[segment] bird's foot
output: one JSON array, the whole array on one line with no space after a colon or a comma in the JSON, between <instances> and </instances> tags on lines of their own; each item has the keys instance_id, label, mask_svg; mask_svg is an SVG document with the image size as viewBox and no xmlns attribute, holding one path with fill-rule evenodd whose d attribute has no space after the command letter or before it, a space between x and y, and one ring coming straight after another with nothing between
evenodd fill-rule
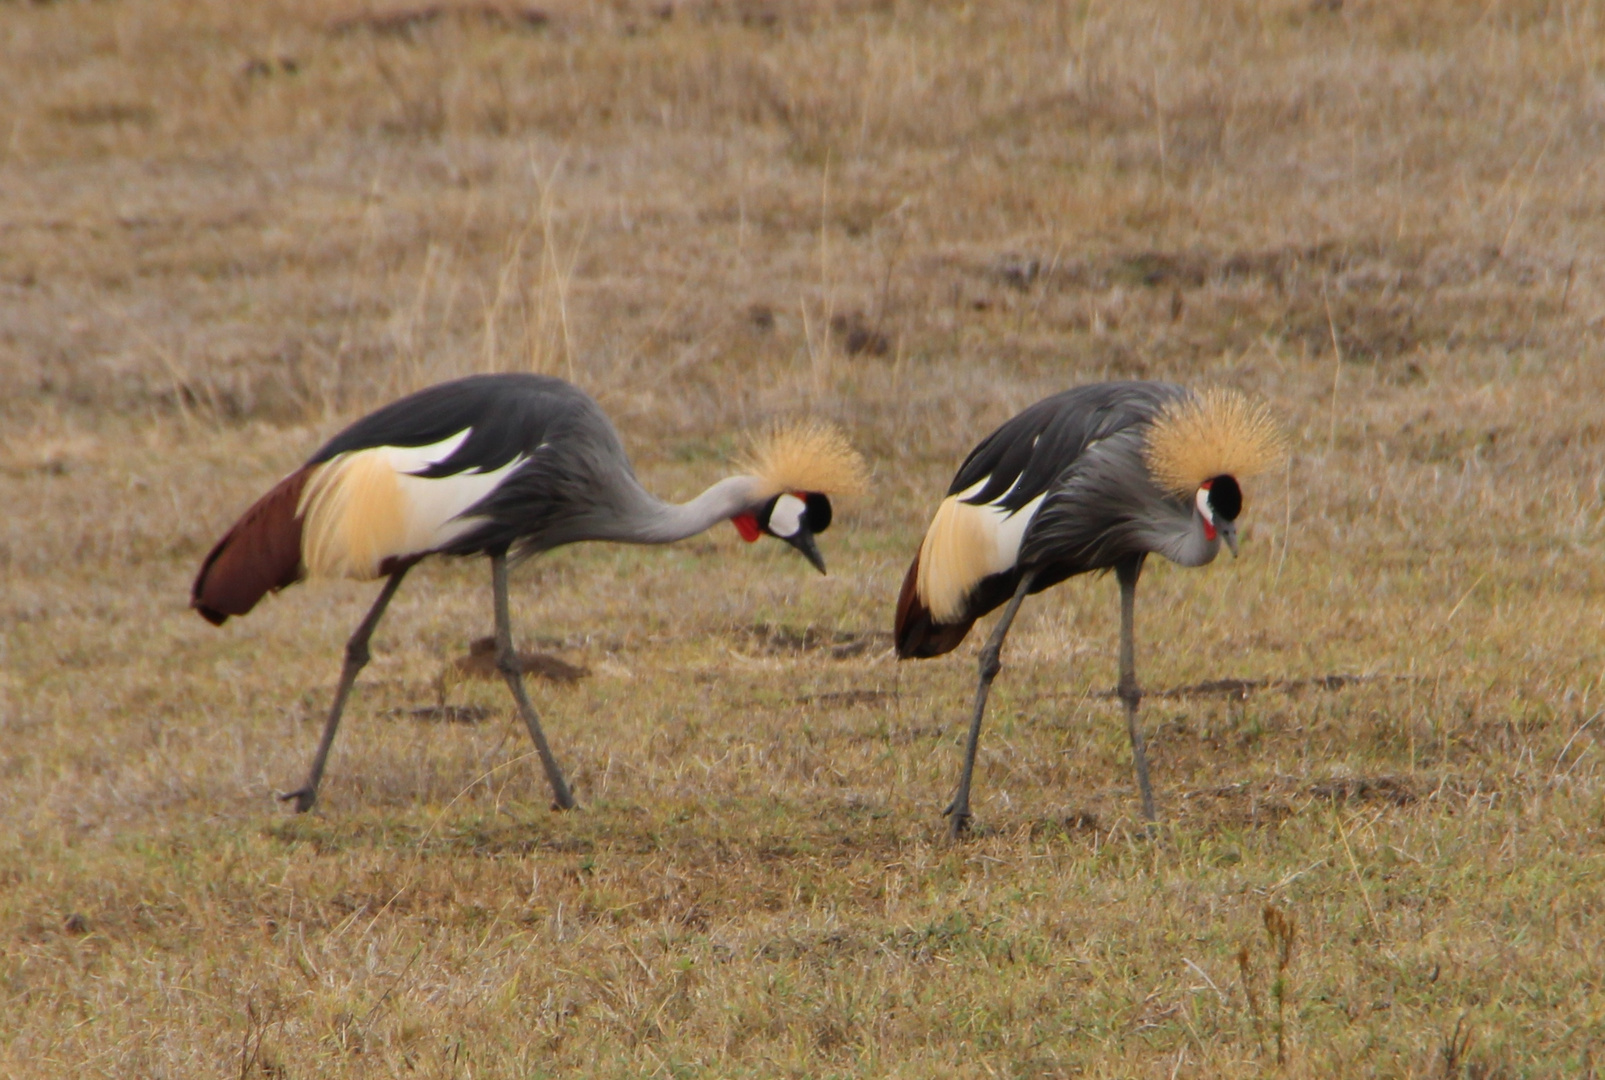
<instances>
[{"instance_id":1,"label":"bird's foot","mask_svg":"<svg viewBox=\"0 0 1605 1080\"><path fill-rule=\"evenodd\" d=\"M303 787L297 790L289 792L276 793L277 800L281 802L289 802L293 800L296 813L307 813L315 803L317 793L315 789Z\"/></svg>"},{"instance_id":2,"label":"bird's foot","mask_svg":"<svg viewBox=\"0 0 1605 1080\"><path fill-rule=\"evenodd\" d=\"M967 834L970 830L972 816L967 806L959 810L956 800L944 809L943 816L949 818L949 835L950 839L956 840Z\"/></svg>"}]
</instances>

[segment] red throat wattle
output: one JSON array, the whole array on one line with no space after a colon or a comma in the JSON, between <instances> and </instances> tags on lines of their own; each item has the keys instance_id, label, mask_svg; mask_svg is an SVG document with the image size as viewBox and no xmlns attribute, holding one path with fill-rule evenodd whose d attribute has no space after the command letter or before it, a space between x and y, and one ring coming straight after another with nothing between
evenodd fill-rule
<instances>
[{"instance_id":1,"label":"red throat wattle","mask_svg":"<svg viewBox=\"0 0 1605 1080\"><path fill-rule=\"evenodd\" d=\"M735 516L731 520L744 541L751 543L759 539L761 532L755 516L749 513L745 513Z\"/></svg>"},{"instance_id":2,"label":"red throat wattle","mask_svg":"<svg viewBox=\"0 0 1605 1080\"><path fill-rule=\"evenodd\" d=\"M1209 513L1204 511L1207 497L1199 499L1200 509L1203 520L1206 541L1212 542L1217 539L1217 530ZM1205 480L1200 486L1201 493L1211 491L1212 480Z\"/></svg>"}]
</instances>

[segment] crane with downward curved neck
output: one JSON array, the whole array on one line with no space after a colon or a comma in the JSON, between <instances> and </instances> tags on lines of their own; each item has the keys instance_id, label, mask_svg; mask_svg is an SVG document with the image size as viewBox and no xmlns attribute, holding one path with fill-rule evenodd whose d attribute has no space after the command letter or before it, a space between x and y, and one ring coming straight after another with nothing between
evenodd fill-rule
<instances>
[{"instance_id":1,"label":"crane with downward curved neck","mask_svg":"<svg viewBox=\"0 0 1605 1080\"><path fill-rule=\"evenodd\" d=\"M986 701L1008 630L1024 598L1076 575L1113 569L1121 587L1120 696L1125 708L1144 816L1155 819L1144 740L1136 715L1141 696L1134 670L1134 603L1136 583L1147 557L1153 553L1190 568L1213 561L1223 543L1237 553L1237 523L1244 503L1240 480L1268 469L1284 452L1285 437L1267 409L1231 390L1194 391L1163 382L1112 382L1074 388L1040 401L1003 424L970 452L940 503L905 578L895 615L895 644L899 658L933 658L957 648L977 620L1001 606L1005 610L980 654L980 674L959 787L947 810L955 838L969 826L972 777Z\"/></svg>"},{"instance_id":2,"label":"crane with downward curved neck","mask_svg":"<svg viewBox=\"0 0 1605 1080\"><path fill-rule=\"evenodd\" d=\"M431 387L386 405L344 429L252 505L206 556L192 586L191 606L215 626L247 613L265 596L307 578L385 579L384 587L346 645L345 664L314 760L302 787L281 796L303 813L314 805L331 746L355 678L369 658L369 640L409 568L431 555L490 557L498 665L535 744L559 809L575 803L524 687L511 636L507 583L508 561L584 540L663 545L730 520L749 542L770 535L792 546L823 574L825 566L815 539L832 521L831 495L856 492L864 485L864 461L835 429L813 423L775 432L759 442L741 473L722 479L685 504L665 503L640 485L612 423L589 394L557 378L526 374L472 376Z\"/></svg>"}]
</instances>

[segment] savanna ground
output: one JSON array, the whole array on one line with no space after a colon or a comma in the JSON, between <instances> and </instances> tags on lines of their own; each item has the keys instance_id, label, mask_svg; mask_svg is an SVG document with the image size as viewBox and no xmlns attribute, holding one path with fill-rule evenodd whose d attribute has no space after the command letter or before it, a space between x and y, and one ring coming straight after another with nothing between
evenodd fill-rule
<instances>
[{"instance_id":1,"label":"savanna ground","mask_svg":"<svg viewBox=\"0 0 1605 1080\"><path fill-rule=\"evenodd\" d=\"M781 0L444 7L214 0L0 2L0 814L0 1072L8 1076L1585 1076L1605 1058L1605 720L1601 720L1605 265L1605 11L1590 2L786 3ZM559 816L501 687L448 674L491 617L485 564L438 564L414 573L380 633L313 815L290 817L271 796L300 782L367 586L298 587L218 632L185 608L197 560L245 504L351 417L404 390L474 370L560 373L602 400L652 488L685 499L722 474L744 431L805 413L837 420L875 463L873 492L839 505L824 579L776 542L745 547L731 528L661 551L598 546L555 553L515 573L515 625L523 641L590 669L586 680L534 693L584 808ZM1164 828L1144 838L1114 685L1117 603L1112 580L1078 580L1028 605L1006 652L978 772L977 835L951 846L939 815L955 781L977 641L946 660L898 665L887 649L892 599L925 520L962 453L994 424L1050 390L1112 376L1237 386L1272 402L1294 437L1288 470L1252 483L1243 557L1194 572L1153 564L1139 595L1139 667Z\"/></svg>"}]
</instances>

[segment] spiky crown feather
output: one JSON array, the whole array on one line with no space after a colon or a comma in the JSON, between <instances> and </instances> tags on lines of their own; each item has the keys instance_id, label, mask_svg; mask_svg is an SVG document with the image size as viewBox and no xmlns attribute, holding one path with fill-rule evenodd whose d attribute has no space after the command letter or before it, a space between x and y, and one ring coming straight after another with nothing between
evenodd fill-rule
<instances>
[{"instance_id":1,"label":"spiky crown feather","mask_svg":"<svg viewBox=\"0 0 1605 1080\"><path fill-rule=\"evenodd\" d=\"M739 465L742 471L759 479L766 489L765 497L787 492L815 492L831 495L850 495L862 492L867 486L868 470L864 460L835 426L819 421L807 421L787 427L777 427L755 438Z\"/></svg>"},{"instance_id":2,"label":"spiky crown feather","mask_svg":"<svg viewBox=\"0 0 1605 1080\"><path fill-rule=\"evenodd\" d=\"M1286 451L1287 437L1267 406L1231 389L1211 388L1168 404L1148 427L1143 456L1150 474L1159 486L1176 495L1190 497L1204 481L1220 475L1229 475L1239 479L1261 473L1279 463Z\"/></svg>"}]
</instances>

